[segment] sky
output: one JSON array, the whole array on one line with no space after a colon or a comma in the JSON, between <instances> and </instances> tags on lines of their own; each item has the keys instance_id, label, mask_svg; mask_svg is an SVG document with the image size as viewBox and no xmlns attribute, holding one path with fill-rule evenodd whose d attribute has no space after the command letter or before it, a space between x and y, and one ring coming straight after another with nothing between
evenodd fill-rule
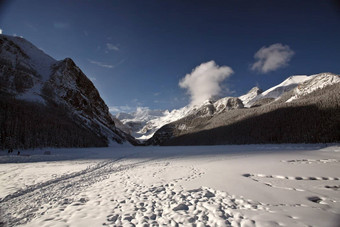
<instances>
[{"instance_id":1,"label":"sky","mask_svg":"<svg viewBox=\"0 0 340 227\"><path fill-rule=\"evenodd\" d=\"M336 0L267 0L181 1L177 0L149 1L134 1L124 0L120 1L40 0L14 0L8 1L0 0L0 33L23 37L59 61L70 56L86 75L90 78L113 113L133 111L137 107L147 107L151 109L170 109L179 108L189 104L196 104L212 97L239 96L245 93L255 86L266 89L278 84L291 75L308 75L323 72L340 73L340 3Z\"/></svg>"}]
</instances>

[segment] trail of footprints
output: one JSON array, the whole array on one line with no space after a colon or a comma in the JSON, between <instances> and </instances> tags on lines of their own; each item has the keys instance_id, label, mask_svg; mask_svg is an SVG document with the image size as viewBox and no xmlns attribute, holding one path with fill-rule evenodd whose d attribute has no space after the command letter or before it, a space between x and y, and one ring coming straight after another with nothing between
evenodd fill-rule
<instances>
[{"instance_id":1,"label":"trail of footprints","mask_svg":"<svg viewBox=\"0 0 340 227\"><path fill-rule=\"evenodd\" d=\"M273 175L259 174L255 174L245 173L247 174L243 174L243 176L251 179L256 182L260 182L267 186L275 188L285 189L289 190L298 191L302 192L306 190L303 189L290 187L284 187L273 184L273 183L261 180L262 179L278 179L282 180L301 181L326 181L324 182L333 181L339 181L340 177L328 177L308 176L291 176ZM340 189L340 184L336 184L338 185L323 185L324 189L332 190L336 191Z\"/></svg>"},{"instance_id":2,"label":"trail of footprints","mask_svg":"<svg viewBox=\"0 0 340 227\"><path fill-rule=\"evenodd\" d=\"M245 177L248 177L257 182L259 182L261 178L264 179L274 179L298 181L339 181L340 177L308 176L289 176L275 175L257 174L253 174L247 173L242 175ZM340 160L336 159L295 159L291 160L282 160L280 161L286 163L291 164L319 164L336 163L340 162ZM275 185L269 182L261 182L267 186L271 187L284 189L298 191L305 191L305 190L297 188L287 187L283 187ZM336 184L338 185L324 185L324 188L327 189L336 191L340 189L340 184Z\"/></svg>"},{"instance_id":3,"label":"trail of footprints","mask_svg":"<svg viewBox=\"0 0 340 227\"><path fill-rule=\"evenodd\" d=\"M295 191L304 192L304 189L289 187L285 187L276 185L272 182L268 182L268 180L272 179L272 181L276 179L277 180L301 181L316 181L327 182L340 181L340 177L336 177L314 176L290 176L276 175L256 174L246 173L242 175L253 180L253 181L262 183L267 186L271 187ZM322 159L318 160L306 159L302 159L300 160L283 160L280 162L285 162L291 164L320 164L340 162L336 159ZM306 199L315 203L326 205L330 202L337 202L328 198L316 196L310 196ZM323 185L322 187L325 189L332 190L336 191L340 189L340 184L332 185Z\"/></svg>"},{"instance_id":4,"label":"trail of footprints","mask_svg":"<svg viewBox=\"0 0 340 227\"><path fill-rule=\"evenodd\" d=\"M229 194L225 192L206 187L202 187L194 190L184 190L178 183L182 181L188 181L200 177L204 172L195 168L186 166L181 166L186 173L185 175L174 180L170 183L160 183L149 186L145 185L142 180L138 180L138 177L126 170L117 173L117 179L112 181L117 186L111 187L106 190L99 192L98 203L102 200L103 195L106 201L108 199L110 204L106 219L101 225L106 226L208 226L246 226L250 227L258 225L255 221L243 214L242 210L247 211L275 213L276 207L303 207L308 205L300 204L267 204L246 199ZM279 187L265 181L262 179L271 179L297 181L339 181L338 177L296 177L275 175L255 174L246 173L243 176L271 187ZM84 205L88 202L86 198L76 199L63 201L63 207L61 207L61 211L68 206L79 206ZM162 174L166 171L167 163L155 163L158 167L156 172L152 174L152 178L161 178ZM329 199L317 196L311 196L306 199L314 203L321 204L326 204L330 202ZM327 186L333 190L337 190L339 186ZM303 191L302 189L284 188L290 190ZM111 195L113 188L115 188L115 195ZM299 218L291 216L292 220ZM278 225L282 224L274 222Z\"/></svg>"},{"instance_id":5,"label":"trail of footprints","mask_svg":"<svg viewBox=\"0 0 340 227\"><path fill-rule=\"evenodd\" d=\"M255 221L249 219L242 216L236 209L264 210L266 208L259 203L236 198L223 192L204 187L188 191L183 190L173 183L162 185L154 185L149 188L139 185L131 185L131 190L126 191L129 195L125 199L117 200L113 200L117 205L111 210L111 214L107 216L107 221L102 225L107 226L238 226L242 225L249 226L255 226Z\"/></svg>"},{"instance_id":6,"label":"trail of footprints","mask_svg":"<svg viewBox=\"0 0 340 227\"><path fill-rule=\"evenodd\" d=\"M189 181L197 178L205 173L200 170L192 167L184 166L180 166L187 174L174 180L170 183L161 183L148 186L131 178L128 174L122 173L119 184L123 186L122 190L117 197L113 196L111 201L114 206L107 217L107 219L102 226L198 226L248 226L250 227L255 226L255 221L248 218L241 214L238 210L246 209L251 210L264 210L268 209L262 204L241 198L237 198L224 192L205 187L192 190L185 190L177 183L181 181ZM161 173L165 170L160 169L153 177L157 177L157 173Z\"/></svg>"},{"instance_id":7,"label":"trail of footprints","mask_svg":"<svg viewBox=\"0 0 340 227\"><path fill-rule=\"evenodd\" d=\"M13 226L29 223L32 219L40 217L53 208L60 207L60 211L63 211L68 205L76 206L83 205L87 202L85 198L77 198L77 195L82 191L97 183L108 179L111 174L116 173L123 172L127 170L143 164L143 162L130 163L126 164L118 159L103 162L89 167L84 170L64 175L59 178L50 180L30 186L7 196L0 201L0 213L1 215L0 226Z\"/></svg>"},{"instance_id":8,"label":"trail of footprints","mask_svg":"<svg viewBox=\"0 0 340 227\"><path fill-rule=\"evenodd\" d=\"M315 177L297 176L289 176L275 175L257 174L253 174L247 173L242 175L245 177L248 177L252 178L256 180L255 178L273 178L285 180L309 180L313 181L316 180L331 181L338 181L340 178L338 177Z\"/></svg>"},{"instance_id":9,"label":"trail of footprints","mask_svg":"<svg viewBox=\"0 0 340 227\"><path fill-rule=\"evenodd\" d=\"M179 177L176 179L174 179L174 183L176 183L180 181L188 181L193 180L200 177L204 174L204 172L196 168L189 166L180 166L176 167L179 168L183 169L183 172L188 173L190 173L185 175L186 176ZM152 177L155 178L162 178L161 174L169 169L168 168L167 166L171 163L167 162L165 163L157 163L152 165L158 166L158 170L152 174Z\"/></svg>"},{"instance_id":10,"label":"trail of footprints","mask_svg":"<svg viewBox=\"0 0 340 227\"><path fill-rule=\"evenodd\" d=\"M340 162L340 160L334 159L317 159L319 160L311 159L296 159L294 160L284 160L280 161L283 162L291 164L318 164L335 163Z\"/></svg>"}]
</instances>

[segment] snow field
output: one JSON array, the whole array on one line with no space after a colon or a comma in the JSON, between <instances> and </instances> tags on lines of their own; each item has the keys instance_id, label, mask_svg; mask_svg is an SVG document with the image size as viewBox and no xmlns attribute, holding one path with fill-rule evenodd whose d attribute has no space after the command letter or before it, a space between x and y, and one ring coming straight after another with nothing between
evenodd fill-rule
<instances>
[{"instance_id":1,"label":"snow field","mask_svg":"<svg viewBox=\"0 0 340 227\"><path fill-rule=\"evenodd\" d=\"M36 184L42 183L42 182L62 177L64 175L83 170L87 168L95 163L94 161L76 161L72 162L68 161L61 161L57 162L52 162L25 163L14 164L10 163L6 164L2 164L2 167L0 171L0 199L21 189L24 189ZM33 171L36 174L32 174ZM12 180L15 179L15 181Z\"/></svg>"},{"instance_id":2,"label":"snow field","mask_svg":"<svg viewBox=\"0 0 340 227\"><path fill-rule=\"evenodd\" d=\"M6 195L2 194L1 206L1 220L5 225L12 226L20 225L25 226L337 226L340 215L340 197L339 192L340 180L340 149L338 145L329 146L321 145L253 145L247 146L166 147L121 148L60 150L60 154L55 156L55 162L13 163L0 165L0 173L5 173L10 165L11 177L1 178L1 193L7 191ZM9 158L3 155L0 160L19 161L19 157ZM28 179L25 186L16 182L20 177ZM4 190L3 185L6 180L6 188L14 187L10 190ZM38 159L32 154L31 160ZM51 177L53 171L57 176ZM65 156L71 159L65 161ZM72 152L71 156L66 152Z\"/></svg>"}]
</instances>

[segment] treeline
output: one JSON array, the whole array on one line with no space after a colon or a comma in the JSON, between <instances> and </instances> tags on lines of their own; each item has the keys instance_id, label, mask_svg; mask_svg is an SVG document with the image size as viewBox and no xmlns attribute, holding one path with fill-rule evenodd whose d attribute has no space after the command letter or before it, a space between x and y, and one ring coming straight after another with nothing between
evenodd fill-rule
<instances>
[{"instance_id":1,"label":"treeline","mask_svg":"<svg viewBox=\"0 0 340 227\"><path fill-rule=\"evenodd\" d=\"M45 147L98 147L107 146L107 138L99 136L87 129L76 124L75 119L67 114L67 110L56 106L39 104L16 99L8 95L2 94L0 96L0 149L6 149L10 148L17 149L23 149Z\"/></svg>"}]
</instances>

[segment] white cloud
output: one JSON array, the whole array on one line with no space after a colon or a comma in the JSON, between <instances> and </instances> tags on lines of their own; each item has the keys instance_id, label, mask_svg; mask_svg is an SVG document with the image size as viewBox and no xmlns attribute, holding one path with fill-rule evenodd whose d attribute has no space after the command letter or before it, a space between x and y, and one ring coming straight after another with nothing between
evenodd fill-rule
<instances>
[{"instance_id":1,"label":"white cloud","mask_svg":"<svg viewBox=\"0 0 340 227\"><path fill-rule=\"evenodd\" d=\"M22 36L20 36L15 33L13 33L13 36L16 37L25 38Z\"/></svg>"},{"instance_id":2,"label":"white cloud","mask_svg":"<svg viewBox=\"0 0 340 227\"><path fill-rule=\"evenodd\" d=\"M113 106L109 107L109 111L112 113L117 113L124 112L129 113L135 110L136 108L131 107L127 105L123 106Z\"/></svg>"},{"instance_id":3,"label":"white cloud","mask_svg":"<svg viewBox=\"0 0 340 227\"><path fill-rule=\"evenodd\" d=\"M112 113L116 113L120 111L120 110L119 106L111 106L110 108L109 106L109 111Z\"/></svg>"},{"instance_id":4,"label":"white cloud","mask_svg":"<svg viewBox=\"0 0 340 227\"><path fill-rule=\"evenodd\" d=\"M101 67L108 68L114 68L114 65L104 64L106 63L90 60L88 61L92 64L94 64Z\"/></svg>"},{"instance_id":5,"label":"white cloud","mask_svg":"<svg viewBox=\"0 0 340 227\"><path fill-rule=\"evenodd\" d=\"M187 75L179 81L179 87L187 89L191 99L191 105L201 104L203 102L215 96L220 95L222 89L220 83L230 76L234 72L231 68L227 66L219 66L213 61L209 61L200 65L193 69L191 73Z\"/></svg>"},{"instance_id":6,"label":"white cloud","mask_svg":"<svg viewBox=\"0 0 340 227\"><path fill-rule=\"evenodd\" d=\"M268 47L265 46L263 47L255 53L254 57L256 61L251 67L252 70L261 72L262 73L267 73L286 66L288 65L288 63L294 54L294 52L288 45L284 45L280 43L275 43L277 44L273 44Z\"/></svg>"},{"instance_id":7,"label":"white cloud","mask_svg":"<svg viewBox=\"0 0 340 227\"><path fill-rule=\"evenodd\" d=\"M2 34L3 30L1 28L0 30L0 34Z\"/></svg>"},{"instance_id":8,"label":"white cloud","mask_svg":"<svg viewBox=\"0 0 340 227\"><path fill-rule=\"evenodd\" d=\"M108 50L110 50L119 51L119 47L116 45L111 44L113 43L106 43L106 46Z\"/></svg>"}]
</instances>

